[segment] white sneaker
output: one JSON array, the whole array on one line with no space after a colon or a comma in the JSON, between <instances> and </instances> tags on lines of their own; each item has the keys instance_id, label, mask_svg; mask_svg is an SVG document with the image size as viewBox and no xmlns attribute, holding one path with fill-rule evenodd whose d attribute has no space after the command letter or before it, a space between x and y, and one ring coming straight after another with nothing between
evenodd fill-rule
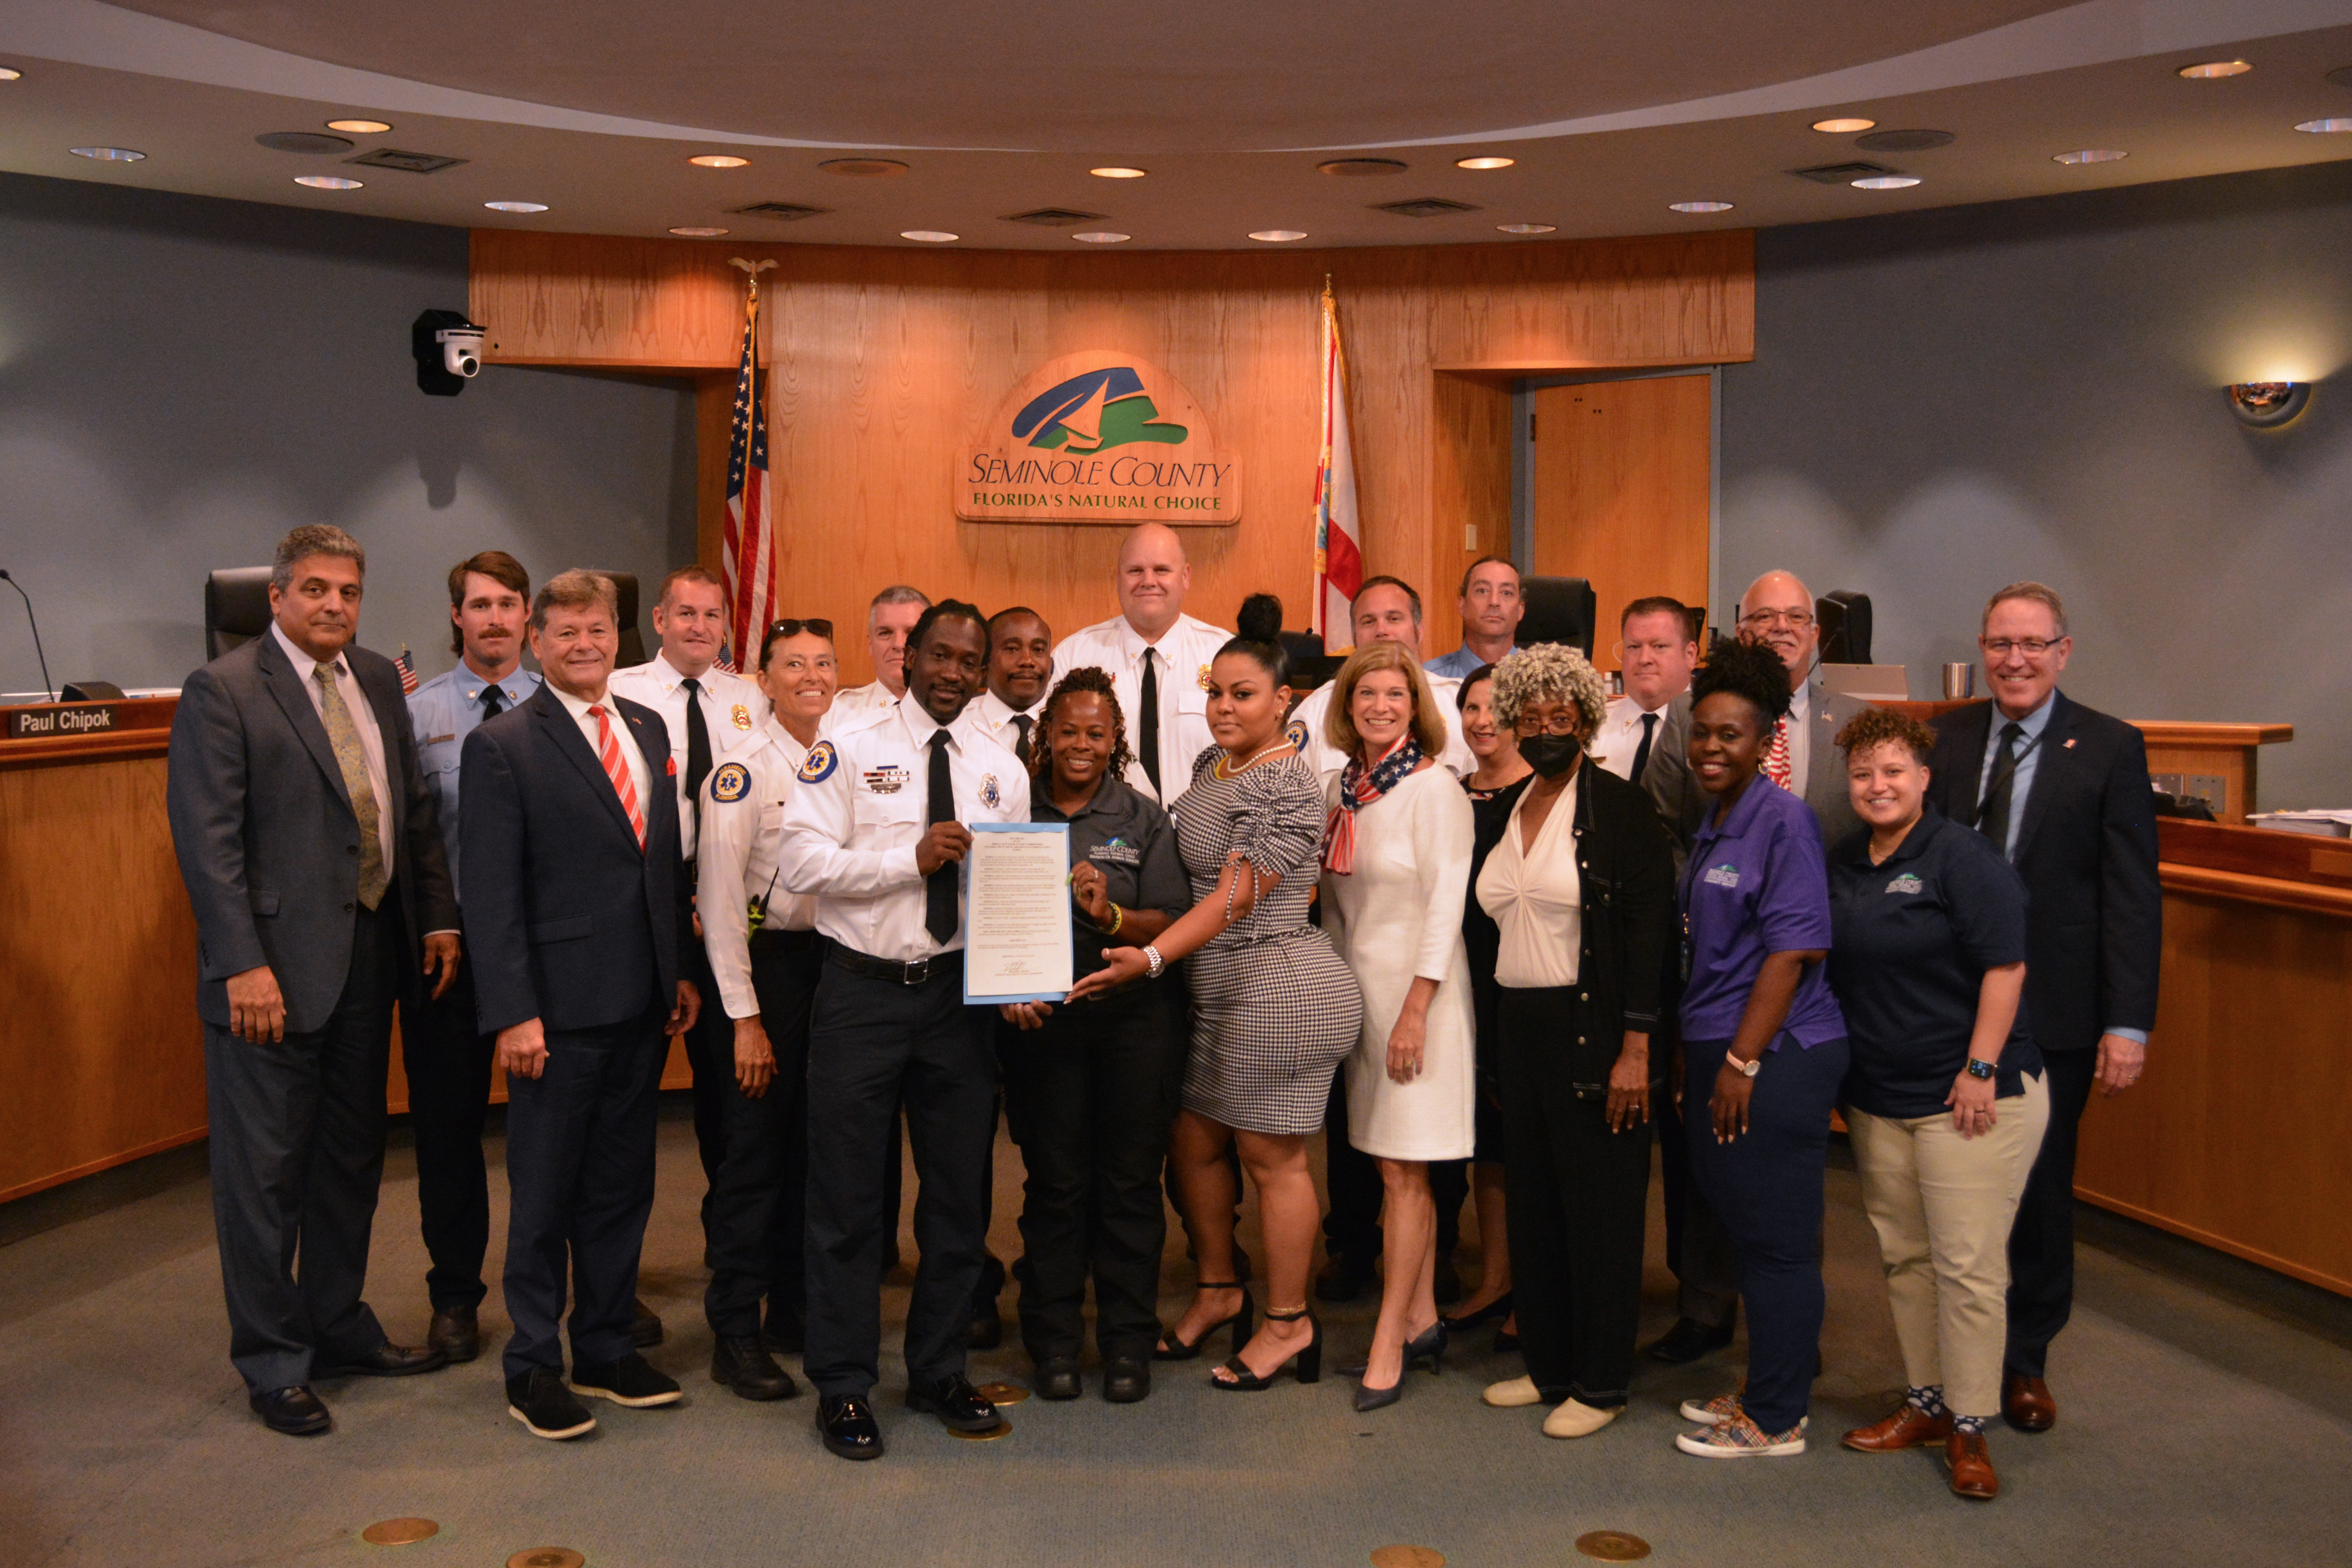
<instances>
[{"instance_id":1,"label":"white sneaker","mask_svg":"<svg viewBox=\"0 0 2352 1568\"><path fill-rule=\"evenodd\" d=\"M1499 1408L1516 1408L1530 1406L1540 1403L1541 1394L1530 1377L1522 1376L1517 1378L1492 1384L1483 1391L1482 1399L1489 1406Z\"/></svg>"},{"instance_id":2,"label":"white sneaker","mask_svg":"<svg viewBox=\"0 0 2352 1568\"><path fill-rule=\"evenodd\" d=\"M1622 1407L1598 1408L1587 1405L1571 1397L1556 1407L1545 1420L1542 1429L1546 1436L1557 1438L1576 1438L1593 1435L1617 1418Z\"/></svg>"}]
</instances>

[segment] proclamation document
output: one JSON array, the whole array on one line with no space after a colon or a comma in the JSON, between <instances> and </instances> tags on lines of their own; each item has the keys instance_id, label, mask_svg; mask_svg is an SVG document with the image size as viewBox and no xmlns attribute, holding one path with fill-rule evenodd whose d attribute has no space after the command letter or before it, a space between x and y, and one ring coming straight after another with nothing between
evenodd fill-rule
<instances>
[{"instance_id":1,"label":"proclamation document","mask_svg":"<svg viewBox=\"0 0 2352 1568\"><path fill-rule=\"evenodd\" d=\"M972 1005L1036 1001L1060 1002L1075 984L1068 828L1061 823L971 823L973 840L967 862L965 1001Z\"/></svg>"}]
</instances>

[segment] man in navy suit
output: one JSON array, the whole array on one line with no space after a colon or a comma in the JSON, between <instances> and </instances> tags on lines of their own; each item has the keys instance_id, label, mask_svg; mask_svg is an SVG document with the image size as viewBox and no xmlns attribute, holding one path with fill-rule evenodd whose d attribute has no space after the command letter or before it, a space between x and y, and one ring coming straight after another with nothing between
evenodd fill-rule
<instances>
[{"instance_id":1,"label":"man in navy suit","mask_svg":"<svg viewBox=\"0 0 2352 1568\"><path fill-rule=\"evenodd\" d=\"M575 569L549 580L534 600L529 635L545 682L529 700L474 730L463 744L461 852L467 878L464 921L474 959L480 1029L493 1035L509 1083L508 1161L511 1203L503 1289L514 1331L503 1356L510 1414L540 1437L577 1437L595 1426L575 1394L640 1408L676 1402L679 1385L646 1363L631 1341L634 1289L654 1187L656 1094L669 1037L692 1027L700 1005L695 986L681 978L680 954L691 939L690 894L681 855L674 761L661 715L607 690L618 647L615 586L608 577ZM578 1286L570 1321L573 1369L567 1385L559 1335L568 1275Z\"/></svg>"},{"instance_id":2,"label":"man in navy suit","mask_svg":"<svg viewBox=\"0 0 2352 1568\"><path fill-rule=\"evenodd\" d=\"M2043 1057L2052 1100L2048 1126L2012 1228L2003 1403L2005 1417L2021 1431L2046 1431L2057 1415L2045 1376L2047 1350L2072 1313L2075 1133L2094 1085L2111 1097L2139 1079L2157 1005L2162 927L2157 836L2144 741L2134 726L2074 702L2056 689L2072 650L2063 602L2053 588L2027 581L2000 589L1987 606L1979 643L1992 700L1946 715L1931 761L1931 795L1948 818L1978 826L2013 863L2030 891L2025 1017Z\"/></svg>"}]
</instances>

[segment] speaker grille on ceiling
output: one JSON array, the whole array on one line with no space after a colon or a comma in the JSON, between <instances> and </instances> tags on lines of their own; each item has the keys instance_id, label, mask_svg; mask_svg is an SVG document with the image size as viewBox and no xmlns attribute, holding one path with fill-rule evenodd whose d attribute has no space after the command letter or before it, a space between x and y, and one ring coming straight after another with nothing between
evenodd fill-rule
<instances>
[{"instance_id":1,"label":"speaker grille on ceiling","mask_svg":"<svg viewBox=\"0 0 2352 1568\"><path fill-rule=\"evenodd\" d=\"M1857 137L1854 145L1866 151L1880 153L1898 153L1931 150L1949 145L1957 139L1955 133L1946 131L1925 129L1902 129L1878 132Z\"/></svg>"},{"instance_id":2,"label":"speaker grille on ceiling","mask_svg":"<svg viewBox=\"0 0 2352 1568\"><path fill-rule=\"evenodd\" d=\"M1482 210L1475 205L1433 196L1375 205L1372 209L1410 217L1430 217Z\"/></svg>"},{"instance_id":3,"label":"speaker grille on ceiling","mask_svg":"<svg viewBox=\"0 0 2352 1568\"><path fill-rule=\"evenodd\" d=\"M1883 165L1866 161L1853 161L1790 171L1796 177L1827 184L1845 184L1856 179L1889 175L1899 172Z\"/></svg>"},{"instance_id":4,"label":"speaker grille on ceiling","mask_svg":"<svg viewBox=\"0 0 2352 1568\"><path fill-rule=\"evenodd\" d=\"M1107 217L1105 214L1055 207L1045 207L1025 212L1003 216L1002 221L1034 225L1060 226L1078 223L1099 221Z\"/></svg>"},{"instance_id":5,"label":"speaker grille on ceiling","mask_svg":"<svg viewBox=\"0 0 2352 1568\"><path fill-rule=\"evenodd\" d=\"M391 169L420 174L430 174L464 163L468 161L461 158L383 148L380 148L345 161L349 163L375 168Z\"/></svg>"},{"instance_id":6,"label":"speaker grille on ceiling","mask_svg":"<svg viewBox=\"0 0 2352 1568\"><path fill-rule=\"evenodd\" d=\"M768 201L728 210L733 215L757 216L791 221L828 214L833 210L781 201Z\"/></svg>"}]
</instances>

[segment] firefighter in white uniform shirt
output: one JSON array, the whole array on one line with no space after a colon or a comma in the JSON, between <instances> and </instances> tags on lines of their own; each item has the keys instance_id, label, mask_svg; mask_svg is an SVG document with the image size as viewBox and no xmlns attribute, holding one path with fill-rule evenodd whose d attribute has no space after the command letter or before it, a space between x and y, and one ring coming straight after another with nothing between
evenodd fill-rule
<instances>
[{"instance_id":1,"label":"firefighter in white uniform shirt","mask_svg":"<svg viewBox=\"0 0 2352 1568\"><path fill-rule=\"evenodd\" d=\"M1350 601L1350 623L1357 647L1381 640L1402 644L1419 663L1423 605L1417 592L1396 576L1380 575L1367 580ZM1290 734L1328 789L1347 763L1348 756L1331 744L1325 731L1332 687L1328 682L1303 699L1291 714ZM1427 676L1445 726L1447 740L1440 763L1458 778L1475 771L1476 762L1463 735L1457 697L1460 680L1433 673Z\"/></svg>"},{"instance_id":2,"label":"firefighter in white uniform shirt","mask_svg":"<svg viewBox=\"0 0 2352 1568\"><path fill-rule=\"evenodd\" d=\"M901 699L906 684L904 667L908 633L931 602L918 588L898 584L881 590L870 603L866 626L868 653L877 678L866 685L838 692L833 710L833 723L845 723L857 716L886 708Z\"/></svg>"},{"instance_id":3,"label":"firefighter in white uniform shirt","mask_svg":"<svg viewBox=\"0 0 2352 1568\"><path fill-rule=\"evenodd\" d=\"M1640 784L1675 699L1688 689L1699 650L1687 609L1680 601L1662 595L1635 599L1622 612L1619 652L1624 692L1608 702L1604 720L1588 749L1594 762L1621 777Z\"/></svg>"}]
</instances>

